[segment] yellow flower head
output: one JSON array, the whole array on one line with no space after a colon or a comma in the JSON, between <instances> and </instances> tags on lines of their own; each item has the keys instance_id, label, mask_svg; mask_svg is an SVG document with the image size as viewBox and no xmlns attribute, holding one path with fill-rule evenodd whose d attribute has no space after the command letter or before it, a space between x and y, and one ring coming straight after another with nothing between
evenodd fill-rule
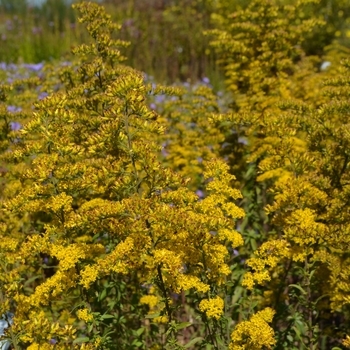
<instances>
[{"instance_id":1,"label":"yellow flower head","mask_svg":"<svg viewBox=\"0 0 350 350\"><path fill-rule=\"evenodd\" d=\"M267 323L272 321L275 311L270 308L265 308L264 310L260 311L253 315L249 321L244 321L238 324L235 329L231 335L232 342L230 343L229 348L231 350L241 350L248 349L253 350L268 349L272 349L272 346L277 342L274 338L274 332L272 328Z\"/></svg>"},{"instance_id":2,"label":"yellow flower head","mask_svg":"<svg viewBox=\"0 0 350 350\"><path fill-rule=\"evenodd\" d=\"M214 297L216 298L210 299L205 299L200 302L199 307L200 311L205 312L208 318L214 318L218 320L222 316L224 307L224 300L218 296Z\"/></svg>"},{"instance_id":3,"label":"yellow flower head","mask_svg":"<svg viewBox=\"0 0 350 350\"><path fill-rule=\"evenodd\" d=\"M87 322L91 321L93 318L92 314L91 314L87 308L83 308L85 309L81 309L77 311L77 316L79 319L84 321Z\"/></svg>"},{"instance_id":4,"label":"yellow flower head","mask_svg":"<svg viewBox=\"0 0 350 350\"><path fill-rule=\"evenodd\" d=\"M350 348L350 336L348 335L347 334L345 339L343 339L342 343L345 347Z\"/></svg>"}]
</instances>

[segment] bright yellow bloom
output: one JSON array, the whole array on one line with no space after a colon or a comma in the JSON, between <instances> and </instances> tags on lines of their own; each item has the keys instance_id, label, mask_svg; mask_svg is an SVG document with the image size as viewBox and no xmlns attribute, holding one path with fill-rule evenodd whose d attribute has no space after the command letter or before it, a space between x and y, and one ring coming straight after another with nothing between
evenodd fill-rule
<instances>
[{"instance_id":1,"label":"bright yellow bloom","mask_svg":"<svg viewBox=\"0 0 350 350\"><path fill-rule=\"evenodd\" d=\"M249 350L272 349L272 346L275 345L276 341L274 338L274 332L272 328L267 324L272 321L275 311L270 308L265 308L264 310L260 311L253 315L249 321L244 321L237 325L231 335L232 342L230 343L229 348L231 350Z\"/></svg>"},{"instance_id":2,"label":"bright yellow bloom","mask_svg":"<svg viewBox=\"0 0 350 350\"><path fill-rule=\"evenodd\" d=\"M88 265L81 271L80 275L81 275L80 285L81 283L84 287L84 288L88 289L91 283L95 282L98 276L98 270L97 268L90 265Z\"/></svg>"},{"instance_id":3,"label":"bright yellow bloom","mask_svg":"<svg viewBox=\"0 0 350 350\"><path fill-rule=\"evenodd\" d=\"M145 295L140 298L140 302L141 304L145 304L152 308L156 307L159 301L159 297L158 297L155 295Z\"/></svg>"},{"instance_id":4,"label":"bright yellow bloom","mask_svg":"<svg viewBox=\"0 0 350 350\"><path fill-rule=\"evenodd\" d=\"M350 336L348 335L347 334L345 339L343 339L342 343L345 347L350 348Z\"/></svg>"},{"instance_id":5,"label":"bright yellow bloom","mask_svg":"<svg viewBox=\"0 0 350 350\"><path fill-rule=\"evenodd\" d=\"M76 314L79 319L84 321L87 322L91 321L93 319L93 315L91 314L87 308L82 309L78 310Z\"/></svg>"},{"instance_id":6,"label":"bright yellow bloom","mask_svg":"<svg viewBox=\"0 0 350 350\"><path fill-rule=\"evenodd\" d=\"M200 302L199 307L200 311L205 312L207 317L210 318L214 318L218 320L222 316L224 307L224 300L218 296L214 297L216 298L210 299L205 299Z\"/></svg>"}]
</instances>

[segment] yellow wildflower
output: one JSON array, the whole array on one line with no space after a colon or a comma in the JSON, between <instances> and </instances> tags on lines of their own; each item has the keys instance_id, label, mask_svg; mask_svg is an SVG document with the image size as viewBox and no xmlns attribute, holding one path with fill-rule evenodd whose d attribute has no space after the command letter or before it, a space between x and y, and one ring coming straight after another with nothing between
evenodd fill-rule
<instances>
[{"instance_id":1,"label":"yellow wildflower","mask_svg":"<svg viewBox=\"0 0 350 350\"><path fill-rule=\"evenodd\" d=\"M87 308L83 308L85 309L81 309L77 311L77 316L79 319L84 321L87 322L91 321L93 318L92 314L91 314Z\"/></svg>"},{"instance_id":2,"label":"yellow wildflower","mask_svg":"<svg viewBox=\"0 0 350 350\"><path fill-rule=\"evenodd\" d=\"M222 316L224 307L224 300L218 296L214 297L216 298L210 299L205 299L200 302L199 307L200 311L205 312L208 318L214 318L218 320Z\"/></svg>"},{"instance_id":3,"label":"yellow wildflower","mask_svg":"<svg viewBox=\"0 0 350 350\"><path fill-rule=\"evenodd\" d=\"M164 315L163 316L159 316L152 319L153 322L158 323L167 323L168 321L168 317Z\"/></svg>"},{"instance_id":4,"label":"yellow wildflower","mask_svg":"<svg viewBox=\"0 0 350 350\"><path fill-rule=\"evenodd\" d=\"M350 348L350 336L348 335L347 334L345 339L343 339L342 343L345 347Z\"/></svg>"},{"instance_id":5,"label":"yellow wildflower","mask_svg":"<svg viewBox=\"0 0 350 350\"><path fill-rule=\"evenodd\" d=\"M101 337L97 337L95 340L94 345L97 349L100 345L102 341L102 338Z\"/></svg>"},{"instance_id":6,"label":"yellow wildflower","mask_svg":"<svg viewBox=\"0 0 350 350\"><path fill-rule=\"evenodd\" d=\"M98 270L97 268L90 265L88 265L81 271L80 276L81 274L81 278L80 285L81 283L84 287L84 288L88 289L91 283L95 282L98 276Z\"/></svg>"},{"instance_id":7,"label":"yellow wildflower","mask_svg":"<svg viewBox=\"0 0 350 350\"><path fill-rule=\"evenodd\" d=\"M149 306L150 308L154 308L158 304L159 298L157 296L153 295L145 295L140 298L140 302L141 304L145 304Z\"/></svg>"},{"instance_id":8,"label":"yellow wildflower","mask_svg":"<svg viewBox=\"0 0 350 350\"><path fill-rule=\"evenodd\" d=\"M249 321L244 321L238 324L231 335L232 342L230 343L229 348L231 350L242 350L246 349L253 350L268 349L272 349L271 346L275 345L276 341L274 338L274 332L272 328L268 325L268 322L271 322L275 313L275 311L270 308L265 308L264 310L260 311L253 315Z\"/></svg>"}]
</instances>

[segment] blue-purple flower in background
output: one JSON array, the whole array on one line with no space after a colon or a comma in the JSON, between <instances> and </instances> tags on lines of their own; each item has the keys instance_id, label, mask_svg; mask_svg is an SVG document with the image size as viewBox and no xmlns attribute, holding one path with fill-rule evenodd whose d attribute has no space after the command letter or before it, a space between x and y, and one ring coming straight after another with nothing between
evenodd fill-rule
<instances>
[{"instance_id":1,"label":"blue-purple flower in background","mask_svg":"<svg viewBox=\"0 0 350 350\"><path fill-rule=\"evenodd\" d=\"M43 63L39 63L35 64L23 64L23 67L36 72L41 71L43 69L44 65Z\"/></svg>"},{"instance_id":2,"label":"blue-purple flower in background","mask_svg":"<svg viewBox=\"0 0 350 350\"><path fill-rule=\"evenodd\" d=\"M10 106L7 106L7 111L13 113L22 111L22 108L21 107L17 107L12 105L8 105Z\"/></svg>"},{"instance_id":3,"label":"blue-purple flower in background","mask_svg":"<svg viewBox=\"0 0 350 350\"><path fill-rule=\"evenodd\" d=\"M19 122L10 122L10 124L11 130L16 131L20 130L22 126L21 125Z\"/></svg>"},{"instance_id":4,"label":"blue-purple flower in background","mask_svg":"<svg viewBox=\"0 0 350 350\"><path fill-rule=\"evenodd\" d=\"M48 96L48 93L46 92L41 92L38 97L39 100L41 100Z\"/></svg>"}]
</instances>

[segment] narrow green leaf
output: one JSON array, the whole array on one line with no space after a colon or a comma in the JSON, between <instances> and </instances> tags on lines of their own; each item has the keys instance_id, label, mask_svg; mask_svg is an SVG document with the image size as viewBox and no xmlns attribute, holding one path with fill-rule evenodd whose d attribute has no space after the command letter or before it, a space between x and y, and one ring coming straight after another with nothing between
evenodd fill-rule
<instances>
[{"instance_id":1,"label":"narrow green leaf","mask_svg":"<svg viewBox=\"0 0 350 350\"><path fill-rule=\"evenodd\" d=\"M218 334L217 333L215 337L217 342L217 343L222 346L224 346L225 345L220 335Z\"/></svg>"},{"instance_id":2,"label":"narrow green leaf","mask_svg":"<svg viewBox=\"0 0 350 350\"><path fill-rule=\"evenodd\" d=\"M304 294L307 294L307 292L300 286L296 284L290 284L289 287L293 287L298 289L299 290Z\"/></svg>"},{"instance_id":3,"label":"narrow green leaf","mask_svg":"<svg viewBox=\"0 0 350 350\"><path fill-rule=\"evenodd\" d=\"M101 301L105 299L107 295L107 291L105 288L99 296L99 301Z\"/></svg>"},{"instance_id":4,"label":"narrow green leaf","mask_svg":"<svg viewBox=\"0 0 350 350\"><path fill-rule=\"evenodd\" d=\"M144 334L145 329L146 328L143 327L139 328L136 332L137 336L140 336L143 332Z\"/></svg>"},{"instance_id":5,"label":"narrow green leaf","mask_svg":"<svg viewBox=\"0 0 350 350\"><path fill-rule=\"evenodd\" d=\"M250 241L251 246L253 250L253 251L257 250L257 244L255 239L253 238L251 238Z\"/></svg>"},{"instance_id":6,"label":"narrow green leaf","mask_svg":"<svg viewBox=\"0 0 350 350\"><path fill-rule=\"evenodd\" d=\"M137 347L139 347L143 345L143 343L139 341L135 340L134 340L132 344L133 345Z\"/></svg>"},{"instance_id":7,"label":"narrow green leaf","mask_svg":"<svg viewBox=\"0 0 350 350\"><path fill-rule=\"evenodd\" d=\"M192 325L192 323L190 322L184 322L179 324L175 327L179 330L185 328Z\"/></svg>"},{"instance_id":8,"label":"narrow green leaf","mask_svg":"<svg viewBox=\"0 0 350 350\"><path fill-rule=\"evenodd\" d=\"M88 342L89 340L89 338L87 337L78 337L80 338L76 338L73 342L73 344L82 343Z\"/></svg>"},{"instance_id":9,"label":"narrow green leaf","mask_svg":"<svg viewBox=\"0 0 350 350\"><path fill-rule=\"evenodd\" d=\"M188 343L184 346L184 348L188 348L197 343L198 342L203 340L203 337L197 337L193 339Z\"/></svg>"},{"instance_id":10,"label":"narrow green leaf","mask_svg":"<svg viewBox=\"0 0 350 350\"><path fill-rule=\"evenodd\" d=\"M105 314L101 316L101 319L108 319L115 318L115 316L113 315L107 314Z\"/></svg>"},{"instance_id":11,"label":"narrow green leaf","mask_svg":"<svg viewBox=\"0 0 350 350\"><path fill-rule=\"evenodd\" d=\"M145 316L146 319L152 319L160 316L160 313L156 313L154 314L150 314Z\"/></svg>"},{"instance_id":12,"label":"narrow green leaf","mask_svg":"<svg viewBox=\"0 0 350 350\"><path fill-rule=\"evenodd\" d=\"M38 275L34 276L30 278L27 280L26 281L24 284L24 286L26 286L34 281L39 278L43 276L41 275Z\"/></svg>"}]
</instances>

